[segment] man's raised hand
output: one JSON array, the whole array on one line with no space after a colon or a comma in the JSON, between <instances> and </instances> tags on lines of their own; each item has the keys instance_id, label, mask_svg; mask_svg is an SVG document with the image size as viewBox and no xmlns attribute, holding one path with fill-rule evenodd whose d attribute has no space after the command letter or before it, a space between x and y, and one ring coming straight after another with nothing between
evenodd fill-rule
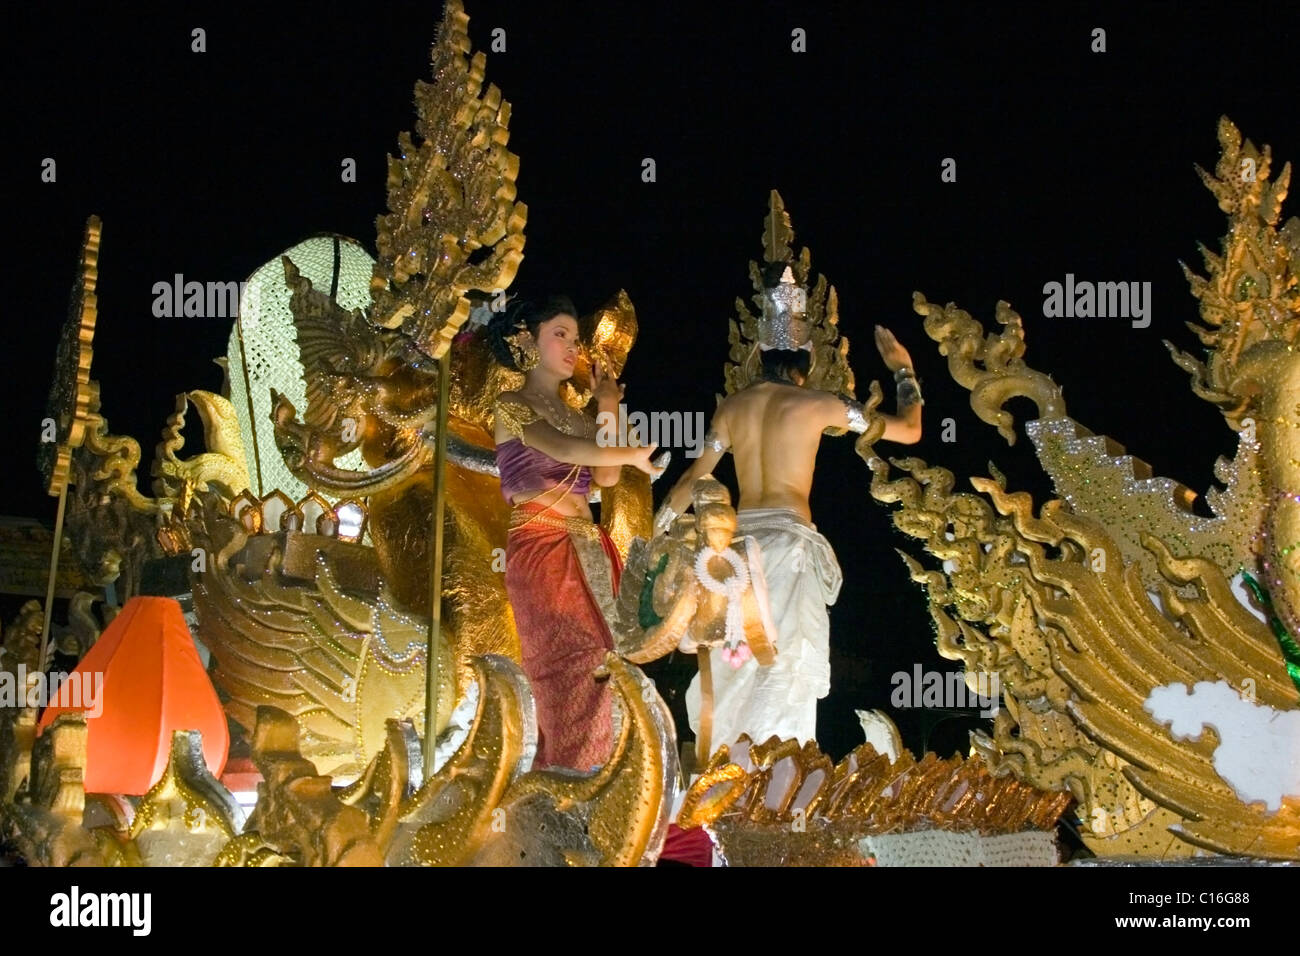
<instances>
[{"instance_id":1,"label":"man's raised hand","mask_svg":"<svg viewBox=\"0 0 1300 956\"><path fill-rule=\"evenodd\" d=\"M888 368L892 372L905 367L913 367L910 355L906 349L887 328L876 324L874 337L876 346Z\"/></svg>"}]
</instances>

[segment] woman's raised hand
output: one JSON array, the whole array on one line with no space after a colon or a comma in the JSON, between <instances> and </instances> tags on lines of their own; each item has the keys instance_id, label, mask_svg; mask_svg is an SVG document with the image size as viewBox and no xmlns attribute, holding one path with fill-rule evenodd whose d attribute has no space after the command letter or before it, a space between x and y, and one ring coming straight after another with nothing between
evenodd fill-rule
<instances>
[{"instance_id":1,"label":"woman's raised hand","mask_svg":"<svg viewBox=\"0 0 1300 956\"><path fill-rule=\"evenodd\" d=\"M623 397L625 386L619 384L614 376L606 374L599 358L594 358L592 364L592 398L596 400L599 407L606 409L616 409Z\"/></svg>"},{"instance_id":2,"label":"woman's raised hand","mask_svg":"<svg viewBox=\"0 0 1300 956\"><path fill-rule=\"evenodd\" d=\"M650 460L658 448L657 444L639 447L633 446L628 449L630 454L629 459L626 463L633 466L654 478L658 477L663 471L664 467Z\"/></svg>"}]
</instances>

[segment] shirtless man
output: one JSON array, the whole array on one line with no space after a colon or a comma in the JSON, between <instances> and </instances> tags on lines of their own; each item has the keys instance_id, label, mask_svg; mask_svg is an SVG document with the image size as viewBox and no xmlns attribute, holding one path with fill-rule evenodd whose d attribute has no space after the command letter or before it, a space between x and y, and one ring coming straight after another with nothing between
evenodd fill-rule
<instances>
[{"instance_id":1,"label":"shirtless man","mask_svg":"<svg viewBox=\"0 0 1300 956\"><path fill-rule=\"evenodd\" d=\"M656 520L656 534L666 529L678 512L688 506L694 481L711 472L728 449L733 453L740 490L737 534L753 536L761 548L771 610L778 628L777 661L763 669L752 658L736 669L713 657L713 745L731 743L743 733L758 743L773 735L805 741L815 739L816 700L829 693L829 605L835 602L843 577L827 540L815 530L808 503L818 447L824 430L831 426L864 432L866 425L861 404L837 395L804 387L810 366L798 315L781 317L776 307L768 322L778 346L762 351L763 379L730 396L717 408L703 451L672 489ZM898 385L897 415L885 415L883 440L912 444L921 438L921 398L908 352L886 328L876 326L875 343ZM700 681L698 674L686 695L691 726L699 733ZM793 284L788 269L783 284Z\"/></svg>"}]
</instances>

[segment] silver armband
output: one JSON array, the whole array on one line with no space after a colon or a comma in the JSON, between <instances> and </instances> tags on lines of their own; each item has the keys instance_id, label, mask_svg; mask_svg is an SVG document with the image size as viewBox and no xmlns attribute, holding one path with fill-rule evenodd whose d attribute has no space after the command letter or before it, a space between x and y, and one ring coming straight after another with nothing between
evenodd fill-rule
<instances>
[{"instance_id":1,"label":"silver armband","mask_svg":"<svg viewBox=\"0 0 1300 956\"><path fill-rule=\"evenodd\" d=\"M913 369L905 366L895 372L897 402L900 408L913 405L925 405L921 394L919 384Z\"/></svg>"},{"instance_id":2,"label":"silver armband","mask_svg":"<svg viewBox=\"0 0 1300 956\"><path fill-rule=\"evenodd\" d=\"M868 424L864 412L864 407L861 403L854 400L845 395L838 395L844 406L849 429L854 432L860 434L867 430Z\"/></svg>"},{"instance_id":3,"label":"silver armband","mask_svg":"<svg viewBox=\"0 0 1300 956\"><path fill-rule=\"evenodd\" d=\"M678 517L678 513L671 508L666 501L661 507L654 517L653 528L653 535L656 537L666 532L673 522Z\"/></svg>"},{"instance_id":4,"label":"silver armband","mask_svg":"<svg viewBox=\"0 0 1300 956\"><path fill-rule=\"evenodd\" d=\"M727 450L727 444L718 438L711 427L706 433L704 437L704 444L713 450L720 453Z\"/></svg>"}]
</instances>

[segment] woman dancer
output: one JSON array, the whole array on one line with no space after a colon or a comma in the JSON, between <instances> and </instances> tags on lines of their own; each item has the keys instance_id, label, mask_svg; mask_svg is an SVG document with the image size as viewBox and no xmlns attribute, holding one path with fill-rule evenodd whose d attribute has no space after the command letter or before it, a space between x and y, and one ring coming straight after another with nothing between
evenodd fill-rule
<instances>
[{"instance_id":1,"label":"woman dancer","mask_svg":"<svg viewBox=\"0 0 1300 956\"><path fill-rule=\"evenodd\" d=\"M593 523L586 496L592 482L605 487L617 483L622 465L632 465L652 475L658 471L649 461L655 447L604 447L596 443L596 421L566 405L559 388L572 375L581 345L575 310L567 297L554 297L541 307L518 303L493 317L486 330L487 340L501 364L527 374L521 389L500 395L495 406L495 442L503 496L513 505L506 552L506 586L522 647L522 663L535 697L539 737L536 766L562 766L586 772L604 763L612 748L611 690L608 681L597 681L594 674L613 644L602 608L612 610L622 564L609 535ZM624 388L593 362L592 397L600 410L616 413Z\"/></svg>"}]
</instances>

